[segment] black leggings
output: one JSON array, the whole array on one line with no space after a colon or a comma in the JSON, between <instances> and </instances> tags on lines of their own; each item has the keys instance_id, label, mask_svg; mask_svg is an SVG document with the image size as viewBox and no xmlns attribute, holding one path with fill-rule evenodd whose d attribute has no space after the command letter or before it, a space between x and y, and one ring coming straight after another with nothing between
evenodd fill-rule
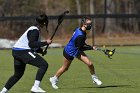
<instances>
[{"instance_id":1,"label":"black leggings","mask_svg":"<svg viewBox=\"0 0 140 93\"><path fill-rule=\"evenodd\" d=\"M20 56L21 52L21 50L19 54L19 52L15 52L14 50L13 54L14 58L14 75L10 77L5 86L5 88L9 89L8 90L17 82L18 82L23 75L26 67L26 64L29 64L35 66L39 68L36 75L36 80L37 80L41 81L46 72L48 67L48 63L39 55L38 54L34 54L33 52L28 53L28 52L21 55ZM33 54L33 56L29 55L32 54Z\"/></svg>"}]
</instances>

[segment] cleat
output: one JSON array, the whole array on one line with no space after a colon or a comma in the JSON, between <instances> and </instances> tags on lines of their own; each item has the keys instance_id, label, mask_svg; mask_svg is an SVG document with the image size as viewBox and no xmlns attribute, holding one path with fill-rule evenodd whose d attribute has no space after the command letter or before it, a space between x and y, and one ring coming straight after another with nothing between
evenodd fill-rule
<instances>
[{"instance_id":1,"label":"cleat","mask_svg":"<svg viewBox=\"0 0 140 93\"><path fill-rule=\"evenodd\" d=\"M45 93L47 91L45 91L39 87L34 87L34 86L31 88L31 92L34 93Z\"/></svg>"},{"instance_id":2,"label":"cleat","mask_svg":"<svg viewBox=\"0 0 140 93\"><path fill-rule=\"evenodd\" d=\"M58 81L58 79L54 79L52 76L49 80L52 85L52 86L54 89L58 89L58 86L56 85Z\"/></svg>"},{"instance_id":3,"label":"cleat","mask_svg":"<svg viewBox=\"0 0 140 93\"><path fill-rule=\"evenodd\" d=\"M96 76L94 77L93 78L93 83L94 83L99 86L103 83L97 78L99 77Z\"/></svg>"}]
</instances>

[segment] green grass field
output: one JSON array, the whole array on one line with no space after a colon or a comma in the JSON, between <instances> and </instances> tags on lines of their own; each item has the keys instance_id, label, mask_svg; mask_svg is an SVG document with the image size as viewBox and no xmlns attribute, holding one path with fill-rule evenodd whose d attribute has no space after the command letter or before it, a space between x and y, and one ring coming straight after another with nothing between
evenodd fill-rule
<instances>
[{"instance_id":1,"label":"green grass field","mask_svg":"<svg viewBox=\"0 0 140 93\"><path fill-rule=\"evenodd\" d=\"M49 93L140 93L140 46L132 46L130 47L115 47L116 49L116 54L113 55L112 59L108 59L102 52L98 51L86 51L86 53L94 64L96 69L96 73L101 80L102 80L103 84L102 86L97 86L94 84L92 82L90 74L86 65L79 61L79 60L75 59L71 65L70 69L64 74L62 76L59 81L59 88L58 90L54 90L51 86L49 81L49 77L54 75L56 71L63 63L62 49L49 49L48 51L48 55L43 57L49 62L49 67L47 72L45 75L41 84L41 87ZM0 50L0 90L2 89L7 80L13 73L13 59L11 55L11 50ZM37 69L38 68L28 65L27 65L25 73L21 80L8 92L11 93L30 93L30 89L34 82L35 76ZM109 49L113 49L114 47L110 48L109 46Z\"/></svg>"}]
</instances>

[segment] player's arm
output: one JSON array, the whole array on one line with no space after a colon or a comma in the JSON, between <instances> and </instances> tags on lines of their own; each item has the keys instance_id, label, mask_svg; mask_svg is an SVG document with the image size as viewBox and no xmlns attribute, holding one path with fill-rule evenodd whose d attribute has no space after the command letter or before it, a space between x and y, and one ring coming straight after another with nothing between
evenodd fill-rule
<instances>
[{"instance_id":1,"label":"player's arm","mask_svg":"<svg viewBox=\"0 0 140 93\"><path fill-rule=\"evenodd\" d=\"M28 47L35 48L39 48L44 46L48 44L47 41L41 42L42 41L38 41L39 35L39 31L36 29L32 30L31 30L27 33L27 37L29 41L28 45L30 46Z\"/></svg>"},{"instance_id":2,"label":"player's arm","mask_svg":"<svg viewBox=\"0 0 140 93\"><path fill-rule=\"evenodd\" d=\"M85 37L81 35L82 36L78 36L75 41L76 48L77 46L79 50L84 51L89 50L93 50L93 47L89 45L88 46L85 42Z\"/></svg>"}]
</instances>

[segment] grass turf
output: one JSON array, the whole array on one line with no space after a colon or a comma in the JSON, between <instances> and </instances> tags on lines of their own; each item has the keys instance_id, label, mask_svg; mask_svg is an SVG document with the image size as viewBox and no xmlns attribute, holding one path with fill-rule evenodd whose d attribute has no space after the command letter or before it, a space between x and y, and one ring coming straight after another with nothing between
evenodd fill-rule
<instances>
[{"instance_id":1,"label":"grass turf","mask_svg":"<svg viewBox=\"0 0 140 93\"><path fill-rule=\"evenodd\" d=\"M44 77L41 84L41 87L49 93L139 93L140 91L139 89L140 85L140 68L139 70L140 64L139 60L140 54L140 47L138 46L134 46L132 47L116 47L116 54L113 55L112 59L108 59L102 52L98 51L92 52L94 51L86 51L86 53L89 57L92 62L94 63L98 77L102 80L103 84L99 87L92 83L91 77L88 70L87 66L78 60L76 59L72 62L71 66L67 72L63 74L59 81L59 85L60 89L56 90L52 89L52 88L49 82L49 77L54 75L54 74L57 70L63 63L62 49L50 49L48 50L48 54L44 57L48 62L49 63L49 67L47 72ZM11 51L9 50L0 50L0 90L1 90L9 77L14 73L13 70L13 59L11 55ZM37 68L29 65L27 65L24 76L21 79L9 92L12 93L30 93L30 89L34 82L36 71L37 73ZM108 49L114 49L112 48L108 47L110 48Z\"/></svg>"}]
</instances>

